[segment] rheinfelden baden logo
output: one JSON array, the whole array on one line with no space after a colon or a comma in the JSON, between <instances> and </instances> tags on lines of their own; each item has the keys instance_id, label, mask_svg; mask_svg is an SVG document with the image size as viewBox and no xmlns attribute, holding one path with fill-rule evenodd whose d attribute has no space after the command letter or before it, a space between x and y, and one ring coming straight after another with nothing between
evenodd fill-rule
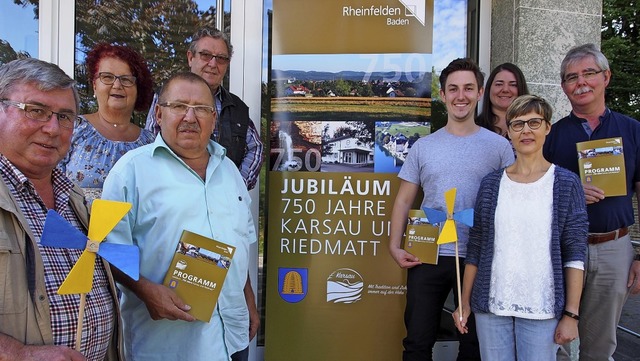
<instances>
[{"instance_id":1,"label":"rheinfelden baden logo","mask_svg":"<svg viewBox=\"0 0 640 361\"><path fill-rule=\"evenodd\" d=\"M397 26L405 26L410 24L410 18L415 18L422 26L426 26L426 0L398 0L402 6L376 5L378 4L355 6L342 6L342 16L367 17L378 17L386 19L386 25Z\"/></svg>"},{"instance_id":2,"label":"rheinfelden baden logo","mask_svg":"<svg viewBox=\"0 0 640 361\"><path fill-rule=\"evenodd\" d=\"M308 268L278 268L278 293L283 300L290 303L296 303L303 300L307 294L308 288Z\"/></svg>"},{"instance_id":3,"label":"rheinfelden baden logo","mask_svg":"<svg viewBox=\"0 0 640 361\"><path fill-rule=\"evenodd\" d=\"M399 0L405 7L405 16L412 16L418 20L425 27L426 11L426 0Z\"/></svg>"},{"instance_id":4,"label":"rheinfelden baden logo","mask_svg":"<svg viewBox=\"0 0 640 361\"><path fill-rule=\"evenodd\" d=\"M364 282L362 277L359 273L352 269L346 268L342 268L333 272L327 279L327 302L338 303L346 303L348 304L357 302L362 298L362 294Z\"/></svg>"}]
</instances>

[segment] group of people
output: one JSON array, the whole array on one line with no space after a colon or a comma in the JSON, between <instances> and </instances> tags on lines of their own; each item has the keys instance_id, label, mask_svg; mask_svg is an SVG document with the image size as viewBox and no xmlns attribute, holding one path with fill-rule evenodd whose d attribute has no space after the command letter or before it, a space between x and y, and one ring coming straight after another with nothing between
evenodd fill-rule
<instances>
[{"instance_id":1,"label":"group of people","mask_svg":"<svg viewBox=\"0 0 640 361\"><path fill-rule=\"evenodd\" d=\"M187 58L191 72L174 73L154 96L152 77L143 58L128 46L100 44L90 51L85 63L98 109L94 113L79 115L79 99L75 81L55 65L35 59L19 59L0 66L0 270L0 360L121 360L194 359L247 361L249 343L258 331L260 320L248 272L250 247L257 240L248 191L255 186L263 158L263 146L244 102L221 86L233 52L228 36L217 29L199 29L192 38ZM92 290L87 294L79 349L75 350L79 310L82 304L79 295L60 295L56 292L83 251L41 246L40 242L48 209L54 210L79 230L87 233L91 202L98 198L132 203L132 209L107 238L106 242L135 245L140 249L140 280L133 280L98 257ZM161 283L184 229L235 246L234 266L230 269L210 322L198 322L187 312L191 308ZM148 110L150 114L149 130L131 123L132 112Z\"/></svg>"},{"instance_id":2,"label":"group of people","mask_svg":"<svg viewBox=\"0 0 640 361\"><path fill-rule=\"evenodd\" d=\"M561 65L561 85L572 106L571 113L551 126L552 108L544 99L528 93L524 75L516 65L508 63L497 66L490 75L485 90L482 73L471 59L457 59L450 63L440 74L440 96L446 104L448 119L445 127L414 143L399 174L401 183L392 214L389 251L400 267L408 269L403 360L431 360L439 326L442 308L449 293L453 291L456 308L452 315L459 337L458 360L577 360L570 343L579 338L579 360L584 361L611 360L616 348L616 331L624 303L629 295L640 293L640 257L634 252L627 229L634 223L633 195L640 201L640 122L610 110L605 103L605 90L612 76L606 57L592 43L571 48ZM401 247L407 216L420 189L425 193L421 206L446 210L444 192L457 187L456 210L474 208L474 227L457 224L459 256L465 265L459 269L462 279L460 300L457 291L455 249L453 244L440 245L437 265L425 264ZM576 143L622 136L626 175L626 196L607 196L601 189L580 181ZM478 117L474 117L476 105L484 95L483 109Z\"/></svg>"},{"instance_id":3,"label":"group of people","mask_svg":"<svg viewBox=\"0 0 640 361\"><path fill-rule=\"evenodd\" d=\"M248 273L249 247L257 241L248 192L255 184L262 160L262 144L244 103L221 85L233 53L228 37L216 29L201 29L193 35L186 57L191 71L172 75L154 96L150 72L141 56L125 46L100 44L88 54L86 65L97 103L96 112L79 116L79 99L74 81L56 66L36 59L15 60L0 67L0 290L0 359L33 360L147 360L188 358L214 360L248 360L248 342L255 336L260 322ZM580 360L610 360L616 348L616 326L628 295L640 293L640 262L631 245L628 227L634 223L633 194L640 198L640 122L606 108L604 93L612 75L606 58L595 46L589 44L570 49L561 66L561 85L572 106L572 113L551 126L552 108L543 98L528 94L524 73L513 64L501 64L491 73L484 89L484 75L471 59L455 59L440 74L440 96L447 106L447 126L415 142L400 172L401 183L393 209L389 245L390 254L401 267L408 268L403 360L431 360L445 298L456 285L457 251L464 262L461 299L454 293L457 309L452 314L460 339L458 360L565 360L571 348L559 346L580 338ZM88 230L90 203L96 197L132 203L132 209L107 238L107 242L140 247L140 280L132 280L98 257L92 291L88 294L79 350L73 350L80 297L56 293L82 251L40 246L47 210L54 209L80 231ZM210 323L198 322L187 312L191 308L161 283L183 229L236 246L234 260ZM422 207L445 209L444 192L457 187L456 209L475 208L474 227L458 226L458 243L440 245L438 265L425 264L400 247L408 213L420 189L424 192ZM607 197L600 188L580 183L575 144L579 141L623 137L627 196ZM146 130L130 122L133 113L150 107ZM484 110L475 118L476 105L484 95Z\"/></svg>"}]
</instances>

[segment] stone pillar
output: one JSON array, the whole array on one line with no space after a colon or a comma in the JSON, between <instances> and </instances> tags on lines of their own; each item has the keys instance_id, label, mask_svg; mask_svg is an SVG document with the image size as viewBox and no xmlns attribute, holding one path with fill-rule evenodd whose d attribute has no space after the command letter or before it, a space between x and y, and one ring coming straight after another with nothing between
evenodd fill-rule
<instances>
[{"instance_id":1,"label":"stone pillar","mask_svg":"<svg viewBox=\"0 0 640 361\"><path fill-rule=\"evenodd\" d=\"M492 68L504 62L512 62L521 68L526 78L530 93L541 96L548 100L554 108L553 122L567 115L571 109L570 105L560 86L560 64L566 53L571 47L586 43L594 43L599 46L601 39L602 0L559 1L555 0L492 0L491 35L491 50L490 63ZM491 70L486 70L487 76Z\"/></svg>"}]
</instances>

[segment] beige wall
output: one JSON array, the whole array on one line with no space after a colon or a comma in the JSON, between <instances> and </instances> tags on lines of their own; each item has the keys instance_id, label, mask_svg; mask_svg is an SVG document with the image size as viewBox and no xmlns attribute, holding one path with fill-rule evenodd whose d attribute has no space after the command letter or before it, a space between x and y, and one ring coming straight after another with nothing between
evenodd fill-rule
<instances>
[{"instance_id":1,"label":"beige wall","mask_svg":"<svg viewBox=\"0 0 640 361\"><path fill-rule=\"evenodd\" d=\"M574 46L590 42L599 45L602 9L602 0L559 1L555 0L492 0L491 49L490 63L492 68L504 62L512 62L521 68L526 78L530 92L545 98L554 106L553 122L565 116L570 112L570 105L560 86L560 64L567 51Z\"/></svg>"}]
</instances>

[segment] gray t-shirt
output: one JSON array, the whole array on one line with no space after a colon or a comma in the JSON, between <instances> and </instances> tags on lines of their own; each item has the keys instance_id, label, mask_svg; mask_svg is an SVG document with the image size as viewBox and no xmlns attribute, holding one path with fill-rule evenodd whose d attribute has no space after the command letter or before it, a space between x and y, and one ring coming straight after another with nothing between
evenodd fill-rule
<instances>
[{"instance_id":1,"label":"gray t-shirt","mask_svg":"<svg viewBox=\"0 0 640 361\"><path fill-rule=\"evenodd\" d=\"M482 178L492 171L506 167L515 161L511 144L503 137L484 128L480 128L473 134L461 137L450 134L444 127L434 133L422 138L415 142L409 152L406 160L398 175L402 180L421 185L424 195L422 206L446 211L444 193L452 188L457 188L454 210L459 211L474 207L477 193ZM457 227L459 248L459 256L465 258L469 227L459 223ZM443 256L455 256L455 243L440 245L439 254Z\"/></svg>"}]
</instances>

